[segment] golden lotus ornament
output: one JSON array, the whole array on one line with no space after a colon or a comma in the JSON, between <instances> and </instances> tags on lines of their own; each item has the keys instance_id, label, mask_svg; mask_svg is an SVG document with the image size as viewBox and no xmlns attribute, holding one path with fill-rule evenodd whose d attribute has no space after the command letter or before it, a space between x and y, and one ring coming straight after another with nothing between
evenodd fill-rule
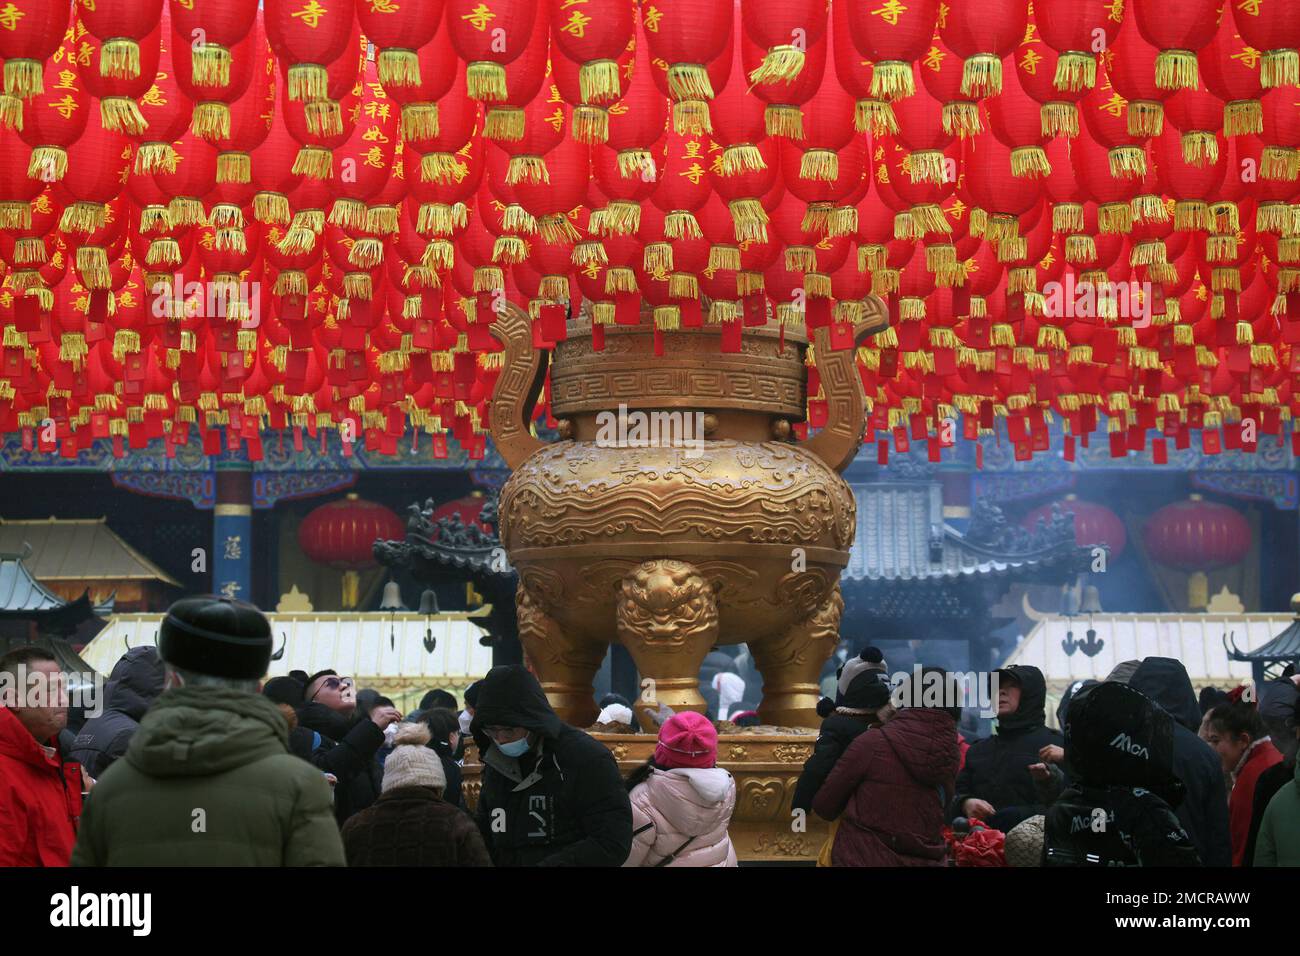
<instances>
[{"instance_id":1,"label":"golden lotus ornament","mask_svg":"<svg viewBox=\"0 0 1300 956\"><path fill-rule=\"evenodd\" d=\"M662 333L662 355L654 355L654 327L606 325L604 349L595 351L589 322L579 319L550 357L551 407L562 439L549 445L532 435L528 421L547 368L547 353L534 347L528 317L510 306L492 326L507 351L491 402L491 437L513 473L500 493L499 537L519 575L517 598L520 640L552 705L566 722L584 728L596 718L592 681L612 642L628 648L642 678L638 709L706 710L697 686L701 662L715 645L746 643L765 681L760 714L766 724L815 727L820 671L836 645L843 603L838 584L855 532L855 499L839 473L853 460L865 427L865 399L852 348L832 349L828 327L814 332L817 366L828 407L828 424L805 442L792 439L792 425L806 416L808 342L799 330L774 324L746 328L740 352L723 353L718 325ZM869 297L853 331L854 345L889 326L881 301ZM636 440L646 422L675 429L685 441ZM611 430L611 416L634 420L630 427Z\"/></svg>"}]
</instances>

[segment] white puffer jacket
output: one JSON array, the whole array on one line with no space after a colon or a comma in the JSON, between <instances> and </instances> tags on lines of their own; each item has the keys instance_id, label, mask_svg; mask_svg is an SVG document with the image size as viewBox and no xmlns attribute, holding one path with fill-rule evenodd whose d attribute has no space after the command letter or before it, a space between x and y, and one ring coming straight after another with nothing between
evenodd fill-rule
<instances>
[{"instance_id":1,"label":"white puffer jacket","mask_svg":"<svg viewBox=\"0 0 1300 956\"><path fill-rule=\"evenodd\" d=\"M736 867L737 859L727 830L735 804L736 788L731 774L723 768L656 770L630 793L634 836L632 849L624 867L652 867L679 849L690 838L695 837L667 866L696 867Z\"/></svg>"}]
</instances>

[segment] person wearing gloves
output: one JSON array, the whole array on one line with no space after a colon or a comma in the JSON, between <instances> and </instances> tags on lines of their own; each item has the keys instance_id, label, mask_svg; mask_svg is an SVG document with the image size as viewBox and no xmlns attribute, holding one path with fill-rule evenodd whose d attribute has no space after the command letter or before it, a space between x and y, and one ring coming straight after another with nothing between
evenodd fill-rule
<instances>
[{"instance_id":1,"label":"person wearing gloves","mask_svg":"<svg viewBox=\"0 0 1300 956\"><path fill-rule=\"evenodd\" d=\"M551 707L537 679L522 665L501 665L492 668L480 684L471 729L483 766L475 820L496 866L621 866L631 850L632 812L624 784L611 751L584 732L563 723Z\"/></svg>"},{"instance_id":2,"label":"person wearing gloves","mask_svg":"<svg viewBox=\"0 0 1300 956\"><path fill-rule=\"evenodd\" d=\"M457 807L443 799L446 783L444 764L430 744L432 738L429 726L423 723L405 723L398 726L391 751L384 765L381 794L371 806L358 812L343 825L341 835L349 867L417 866L438 867L493 865L474 820ZM454 723L451 711L435 710L430 713L444 714Z\"/></svg>"},{"instance_id":3,"label":"person wearing gloves","mask_svg":"<svg viewBox=\"0 0 1300 956\"><path fill-rule=\"evenodd\" d=\"M321 772L288 751L288 726L274 703L257 692L271 659L273 641L269 622L257 607L222 596L185 597L170 607L159 628L158 651L166 667L165 690L141 722L124 756L107 769L86 805L72 859L73 866L344 866L343 849L331 808L329 787Z\"/></svg>"},{"instance_id":4,"label":"person wearing gloves","mask_svg":"<svg viewBox=\"0 0 1300 956\"><path fill-rule=\"evenodd\" d=\"M727 831L737 796L735 782L729 772L716 766L717 732L713 724L700 714L687 712L673 715L660 729L654 756L630 775L627 782L633 817L633 845L624 867L737 867L737 859Z\"/></svg>"},{"instance_id":5,"label":"person wearing gloves","mask_svg":"<svg viewBox=\"0 0 1300 956\"><path fill-rule=\"evenodd\" d=\"M1175 730L1172 717L1131 686L1109 681L1084 688L1072 696L1066 716L1064 742L1066 769L1070 784L1044 814L1044 866L1200 866L1197 850L1172 809L1183 799L1185 790L1174 771Z\"/></svg>"},{"instance_id":6,"label":"person wearing gloves","mask_svg":"<svg viewBox=\"0 0 1300 956\"><path fill-rule=\"evenodd\" d=\"M1063 744L1061 734L1045 726L1046 682L1039 668L1026 665L1015 665L998 671L997 733L971 745L966 755L965 764L956 781L956 795L949 809L949 821L962 817L978 819L988 826L1005 832L1027 817L1043 812L1042 798L1032 769L1042 763L1040 755L1046 746Z\"/></svg>"}]
</instances>

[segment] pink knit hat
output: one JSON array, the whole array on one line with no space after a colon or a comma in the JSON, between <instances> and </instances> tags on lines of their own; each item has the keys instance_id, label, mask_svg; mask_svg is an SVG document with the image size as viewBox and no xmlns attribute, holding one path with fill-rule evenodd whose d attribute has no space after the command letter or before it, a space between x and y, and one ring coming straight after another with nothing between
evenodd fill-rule
<instances>
[{"instance_id":1,"label":"pink knit hat","mask_svg":"<svg viewBox=\"0 0 1300 956\"><path fill-rule=\"evenodd\" d=\"M717 752L717 732L712 723L705 717L695 712L687 711L673 715L660 729L654 760L660 766L666 768L710 768L715 765Z\"/></svg>"}]
</instances>

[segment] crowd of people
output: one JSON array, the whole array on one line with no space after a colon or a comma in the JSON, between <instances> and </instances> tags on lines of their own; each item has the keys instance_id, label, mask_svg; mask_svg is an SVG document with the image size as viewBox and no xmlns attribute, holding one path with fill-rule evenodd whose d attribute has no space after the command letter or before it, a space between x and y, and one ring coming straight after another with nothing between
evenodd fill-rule
<instances>
[{"instance_id":1,"label":"crowd of people","mask_svg":"<svg viewBox=\"0 0 1300 956\"><path fill-rule=\"evenodd\" d=\"M273 647L268 619L250 604L208 596L183 599L168 609L155 647L134 647L113 667L103 710L74 731L67 726L67 698L0 700L0 866L346 865L351 866L737 866L728 831L736 800L736 780L718 764L718 726L700 713L658 710L654 756L625 779L608 747L557 717L536 678L522 666L497 666L457 698L445 690L430 690L411 714L331 669L264 680ZM959 730L961 706L892 685L882 653L871 647L841 666L833 692L817 708L824 721L791 799L792 830L813 813L831 824L817 863L830 866L1014 865L1019 866L1300 866L1300 778L1296 778L1298 677L1197 697L1182 663L1161 657L1122 663L1104 680L1069 686L1056 712L1061 732L1046 726L1047 682L1034 666L999 670L996 732L968 742ZM51 654L33 644L0 657L0 680L59 683L59 665ZM469 738L482 764L476 800L468 800L461 767ZM602 700L601 721L635 721L626 700ZM937 668L922 668L913 679L946 676Z\"/></svg>"}]
</instances>

